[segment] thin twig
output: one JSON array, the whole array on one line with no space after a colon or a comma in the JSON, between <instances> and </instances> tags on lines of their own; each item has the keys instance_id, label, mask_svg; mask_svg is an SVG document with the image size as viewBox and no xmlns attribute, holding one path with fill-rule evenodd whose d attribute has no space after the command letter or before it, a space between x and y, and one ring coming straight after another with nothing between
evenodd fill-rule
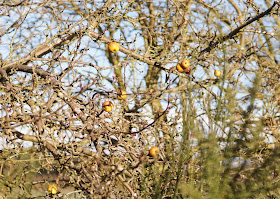
<instances>
[{"instance_id":1,"label":"thin twig","mask_svg":"<svg viewBox=\"0 0 280 199\"><path fill-rule=\"evenodd\" d=\"M217 46L217 45L222 43L229 39L233 38L233 36L234 36L238 33L245 27L249 25L255 21L269 14L276 5L280 6L279 5L278 2L274 2L272 6L265 11L254 17L250 20L238 27L232 31L227 35L222 37L217 41L212 44L211 44L206 48L202 50L199 54L200 57L203 53L209 52Z\"/></svg>"}]
</instances>

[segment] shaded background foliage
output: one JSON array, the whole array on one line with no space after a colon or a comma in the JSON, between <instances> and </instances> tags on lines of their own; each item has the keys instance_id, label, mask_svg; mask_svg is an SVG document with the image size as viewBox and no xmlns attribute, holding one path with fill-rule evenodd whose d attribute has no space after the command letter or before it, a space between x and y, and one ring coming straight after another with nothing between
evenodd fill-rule
<instances>
[{"instance_id":1,"label":"shaded background foliage","mask_svg":"<svg viewBox=\"0 0 280 199\"><path fill-rule=\"evenodd\" d=\"M47 186L55 183L60 193L54 197L69 198L123 198L127 197L156 198L279 198L278 171L279 141L279 106L280 102L279 69L279 3L268 1L175 1L67 1L33 0L0 2L0 36L1 40L0 95L1 170L0 181L1 197L40 198L47 197ZM191 75L176 71L176 65L184 59L189 59L191 68ZM108 44L116 40L120 45L120 51L115 54L108 51ZM114 110L109 113L102 111L102 103L109 100L114 103ZM161 153L155 158L148 157L148 152L151 146L158 146ZM127 98L123 100L117 99L117 93L122 90L127 91ZM223 73L219 79L213 75L217 68Z\"/></svg>"}]
</instances>

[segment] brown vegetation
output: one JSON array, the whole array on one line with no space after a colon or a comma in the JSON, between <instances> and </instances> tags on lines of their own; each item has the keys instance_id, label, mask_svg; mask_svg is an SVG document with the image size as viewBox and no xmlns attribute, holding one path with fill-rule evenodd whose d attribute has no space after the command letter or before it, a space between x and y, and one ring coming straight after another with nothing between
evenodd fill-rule
<instances>
[{"instance_id":1,"label":"brown vegetation","mask_svg":"<svg viewBox=\"0 0 280 199\"><path fill-rule=\"evenodd\" d=\"M0 3L0 177L0 197L15 198L44 198L49 197L68 198L280 198L279 169L279 110L280 88L279 42L280 38L279 2L227 1L139 1L89 1L5 0ZM48 187L54 183L59 191L55 194L49 194ZM157 146L157 155L149 155L151 146Z\"/></svg>"}]
</instances>

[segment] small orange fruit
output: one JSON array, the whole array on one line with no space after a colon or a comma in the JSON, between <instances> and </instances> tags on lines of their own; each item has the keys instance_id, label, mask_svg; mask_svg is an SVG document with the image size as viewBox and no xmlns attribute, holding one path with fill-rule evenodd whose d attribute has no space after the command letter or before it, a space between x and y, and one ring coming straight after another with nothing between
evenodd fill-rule
<instances>
[{"instance_id":1,"label":"small orange fruit","mask_svg":"<svg viewBox=\"0 0 280 199\"><path fill-rule=\"evenodd\" d=\"M177 71L179 72L183 72L184 70L179 63L178 63L176 67Z\"/></svg>"},{"instance_id":2,"label":"small orange fruit","mask_svg":"<svg viewBox=\"0 0 280 199\"><path fill-rule=\"evenodd\" d=\"M221 75L221 71L219 70L215 70L214 74L216 77L220 77Z\"/></svg>"},{"instance_id":3,"label":"small orange fruit","mask_svg":"<svg viewBox=\"0 0 280 199\"><path fill-rule=\"evenodd\" d=\"M186 74L190 74L191 72L191 68L189 67L185 68L184 67L184 71Z\"/></svg>"},{"instance_id":4,"label":"small orange fruit","mask_svg":"<svg viewBox=\"0 0 280 199\"><path fill-rule=\"evenodd\" d=\"M181 63L181 67L184 68L188 68L190 64L188 59L184 59Z\"/></svg>"},{"instance_id":5,"label":"small orange fruit","mask_svg":"<svg viewBox=\"0 0 280 199\"><path fill-rule=\"evenodd\" d=\"M50 184L52 185L49 185L48 190L49 194L53 194L53 195L57 193L57 188L54 184Z\"/></svg>"},{"instance_id":6,"label":"small orange fruit","mask_svg":"<svg viewBox=\"0 0 280 199\"><path fill-rule=\"evenodd\" d=\"M149 152L149 154L151 157L155 157L159 152L159 148L154 146L153 148L152 146Z\"/></svg>"},{"instance_id":7,"label":"small orange fruit","mask_svg":"<svg viewBox=\"0 0 280 199\"><path fill-rule=\"evenodd\" d=\"M112 111L114 106L112 102L110 101L105 101L102 105L103 110L105 110L107 112L111 112Z\"/></svg>"},{"instance_id":8,"label":"small orange fruit","mask_svg":"<svg viewBox=\"0 0 280 199\"><path fill-rule=\"evenodd\" d=\"M119 50L119 44L116 42L111 42L109 45L109 50L114 53L118 52Z\"/></svg>"},{"instance_id":9,"label":"small orange fruit","mask_svg":"<svg viewBox=\"0 0 280 199\"><path fill-rule=\"evenodd\" d=\"M117 97L119 100L126 99L127 95L127 94L125 90L123 90L117 93Z\"/></svg>"}]
</instances>

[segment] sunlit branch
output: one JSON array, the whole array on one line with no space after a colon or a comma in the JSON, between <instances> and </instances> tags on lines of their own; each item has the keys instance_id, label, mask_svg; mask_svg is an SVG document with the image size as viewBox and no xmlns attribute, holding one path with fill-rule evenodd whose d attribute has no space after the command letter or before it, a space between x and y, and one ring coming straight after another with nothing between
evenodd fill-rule
<instances>
[{"instance_id":1,"label":"sunlit branch","mask_svg":"<svg viewBox=\"0 0 280 199\"><path fill-rule=\"evenodd\" d=\"M209 44L209 46L201 51L199 54L199 56L203 54L204 53L209 52L213 49L218 45L226 41L227 40L232 38L237 34L245 27L249 25L255 21L269 14L276 5L280 6L279 5L279 3L275 1L272 6L265 11L259 14L248 21L235 29L232 31L227 35L222 37L215 42L211 44Z\"/></svg>"}]
</instances>

